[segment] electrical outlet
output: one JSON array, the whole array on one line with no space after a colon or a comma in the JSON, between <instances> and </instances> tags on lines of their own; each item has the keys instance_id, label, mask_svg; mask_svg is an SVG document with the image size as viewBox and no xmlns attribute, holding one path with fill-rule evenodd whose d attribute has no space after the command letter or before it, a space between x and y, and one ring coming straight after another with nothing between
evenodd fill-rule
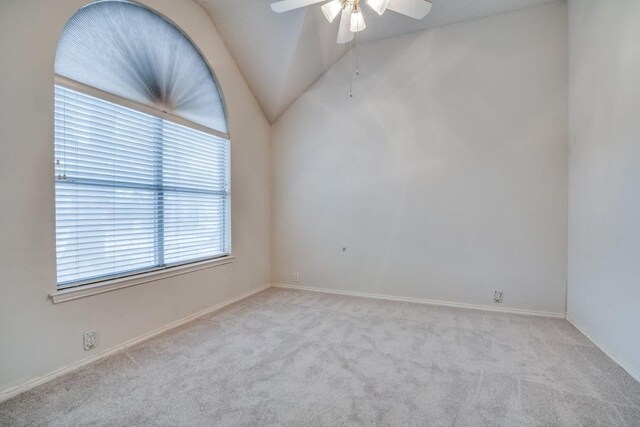
<instances>
[{"instance_id":1,"label":"electrical outlet","mask_svg":"<svg viewBox=\"0 0 640 427\"><path fill-rule=\"evenodd\" d=\"M497 290L495 290L494 293L494 303L502 303L503 301L503 291Z\"/></svg>"},{"instance_id":2,"label":"electrical outlet","mask_svg":"<svg viewBox=\"0 0 640 427\"><path fill-rule=\"evenodd\" d=\"M84 348L85 351L89 351L97 347L98 343L97 336L97 331L95 330L91 330L86 332L85 332L83 336Z\"/></svg>"},{"instance_id":3,"label":"electrical outlet","mask_svg":"<svg viewBox=\"0 0 640 427\"><path fill-rule=\"evenodd\" d=\"M298 282L300 281L299 274L300 273L296 272L294 273L293 274L293 282Z\"/></svg>"}]
</instances>

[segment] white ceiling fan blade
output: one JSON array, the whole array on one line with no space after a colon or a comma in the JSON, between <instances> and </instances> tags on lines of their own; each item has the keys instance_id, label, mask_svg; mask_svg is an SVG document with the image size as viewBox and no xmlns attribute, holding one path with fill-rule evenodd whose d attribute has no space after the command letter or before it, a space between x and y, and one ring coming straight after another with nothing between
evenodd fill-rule
<instances>
[{"instance_id":1,"label":"white ceiling fan blade","mask_svg":"<svg viewBox=\"0 0 640 427\"><path fill-rule=\"evenodd\" d=\"M350 31L351 19L352 9L348 7L342 10L337 40L337 44L343 44L348 43L354 38L354 33Z\"/></svg>"},{"instance_id":2,"label":"white ceiling fan blade","mask_svg":"<svg viewBox=\"0 0 640 427\"><path fill-rule=\"evenodd\" d=\"M389 0L367 0L367 4L377 13L381 15L385 12L388 6Z\"/></svg>"},{"instance_id":3,"label":"white ceiling fan blade","mask_svg":"<svg viewBox=\"0 0 640 427\"><path fill-rule=\"evenodd\" d=\"M320 3L327 0L282 0L284 1L279 1L271 4L272 10L278 13L282 13L290 11L296 9L312 5L318 3Z\"/></svg>"},{"instance_id":4,"label":"white ceiling fan blade","mask_svg":"<svg viewBox=\"0 0 640 427\"><path fill-rule=\"evenodd\" d=\"M430 11L432 7L432 2L425 0L389 0L387 8L393 11L419 20L425 17Z\"/></svg>"}]
</instances>

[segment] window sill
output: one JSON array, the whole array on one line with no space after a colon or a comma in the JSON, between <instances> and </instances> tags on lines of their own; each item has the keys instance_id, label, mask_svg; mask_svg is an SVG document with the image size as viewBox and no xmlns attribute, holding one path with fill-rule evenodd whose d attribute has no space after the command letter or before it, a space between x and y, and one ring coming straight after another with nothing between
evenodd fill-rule
<instances>
[{"instance_id":1,"label":"window sill","mask_svg":"<svg viewBox=\"0 0 640 427\"><path fill-rule=\"evenodd\" d=\"M98 283L59 290L52 292L49 296L54 304L65 302L87 297L141 284L159 280L196 271L227 264L234 262L235 257L231 255L224 257L208 260L186 265L172 267L162 270L139 274L121 278L114 279Z\"/></svg>"}]
</instances>

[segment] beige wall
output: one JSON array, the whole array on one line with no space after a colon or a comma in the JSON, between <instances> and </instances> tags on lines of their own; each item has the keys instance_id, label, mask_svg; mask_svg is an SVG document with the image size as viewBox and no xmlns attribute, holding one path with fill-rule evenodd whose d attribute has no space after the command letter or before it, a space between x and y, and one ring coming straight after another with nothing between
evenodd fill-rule
<instances>
[{"instance_id":1,"label":"beige wall","mask_svg":"<svg viewBox=\"0 0 640 427\"><path fill-rule=\"evenodd\" d=\"M108 349L196 312L268 283L270 278L270 127L262 112L206 13L193 2L185 0L146 0L142 1L173 20L194 40L212 66L220 82L226 99L232 140L233 226L233 251L237 258L235 263L53 306L47 297L56 285L54 217L53 104L54 59L57 40L66 21L87 0L1 0L0 5L0 172L0 292L0 392L92 355L81 348L83 331L96 328L99 334L99 351Z\"/></svg>"},{"instance_id":2,"label":"beige wall","mask_svg":"<svg viewBox=\"0 0 640 427\"><path fill-rule=\"evenodd\" d=\"M591 338L640 381L640 5L639 0L570 0L570 112L571 152L570 167L568 316Z\"/></svg>"},{"instance_id":3,"label":"beige wall","mask_svg":"<svg viewBox=\"0 0 640 427\"><path fill-rule=\"evenodd\" d=\"M522 11L359 45L360 77L356 80L353 99L347 98L347 55L281 116L273 126L273 282L292 283L293 272L300 272L300 285L492 306L493 290L504 290L504 307L560 313L565 312L567 230L567 85L567 10L563 1Z\"/></svg>"}]
</instances>

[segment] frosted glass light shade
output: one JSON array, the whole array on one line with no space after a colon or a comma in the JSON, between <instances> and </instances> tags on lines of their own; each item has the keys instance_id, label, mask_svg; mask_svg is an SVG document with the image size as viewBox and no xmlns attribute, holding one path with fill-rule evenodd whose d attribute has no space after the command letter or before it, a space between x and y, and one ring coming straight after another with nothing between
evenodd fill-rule
<instances>
[{"instance_id":1,"label":"frosted glass light shade","mask_svg":"<svg viewBox=\"0 0 640 427\"><path fill-rule=\"evenodd\" d=\"M330 2L325 4L321 8L327 20L331 23L340 13L342 9L342 3L338 0L334 0Z\"/></svg>"},{"instance_id":2,"label":"frosted glass light shade","mask_svg":"<svg viewBox=\"0 0 640 427\"><path fill-rule=\"evenodd\" d=\"M64 28L58 44L55 65L56 74L140 104L149 106L224 133L228 132L224 104L216 81L210 69L198 50L181 30L159 15L144 7L128 1L109 0L95 2L83 7L71 17Z\"/></svg>"},{"instance_id":3,"label":"frosted glass light shade","mask_svg":"<svg viewBox=\"0 0 640 427\"><path fill-rule=\"evenodd\" d=\"M353 12L351 16L350 27L350 31L354 33L357 32L364 30L366 28L366 24L363 17L361 10L356 10L358 11Z\"/></svg>"},{"instance_id":4,"label":"frosted glass light shade","mask_svg":"<svg viewBox=\"0 0 640 427\"><path fill-rule=\"evenodd\" d=\"M377 13L381 15L386 11L389 1L390 0L368 0L367 2L370 7Z\"/></svg>"},{"instance_id":5,"label":"frosted glass light shade","mask_svg":"<svg viewBox=\"0 0 640 427\"><path fill-rule=\"evenodd\" d=\"M346 7L342 10L341 15L337 39L337 44L344 44L348 43L352 41L354 37L354 33L350 31L351 16L352 12L352 8Z\"/></svg>"}]
</instances>

